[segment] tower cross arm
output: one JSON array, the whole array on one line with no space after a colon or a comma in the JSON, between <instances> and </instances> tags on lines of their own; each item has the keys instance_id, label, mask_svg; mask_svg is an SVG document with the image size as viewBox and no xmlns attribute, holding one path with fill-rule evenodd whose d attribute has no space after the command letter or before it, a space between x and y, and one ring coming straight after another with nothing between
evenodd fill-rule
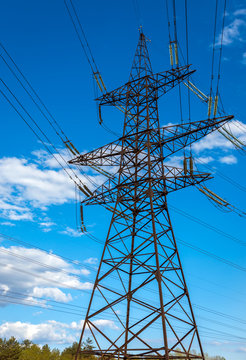
<instances>
[{"instance_id":1,"label":"tower cross arm","mask_svg":"<svg viewBox=\"0 0 246 360\"><path fill-rule=\"evenodd\" d=\"M161 139L160 143L165 150L165 157L169 156L174 153L188 146L204 137L218 129L229 121L230 121L235 117L232 115L231 115L209 119L182 124L164 127L160 131L161 135Z\"/></svg>"},{"instance_id":2,"label":"tower cross arm","mask_svg":"<svg viewBox=\"0 0 246 360\"><path fill-rule=\"evenodd\" d=\"M154 198L155 197L163 196L175 191L191 186L197 185L212 178L210 173L202 173L197 171L189 170L186 173L183 168L164 165L164 177L161 172L156 174L150 179L139 180L136 182L130 181L126 181L119 185L117 183L115 178L107 180L104 184L100 185L93 193L91 197L85 199L81 202L86 205L100 205L104 204L115 203L117 198L121 198L127 203L133 200L134 195L133 190L136 185L139 187L139 194L137 197L137 201L141 202L144 198L149 196L148 190L146 191L145 183L151 180ZM165 181L165 191L161 185Z\"/></svg>"},{"instance_id":3,"label":"tower cross arm","mask_svg":"<svg viewBox=\"0 0 246 360\"><path fill-rule=\"evenodd\" d=\"M167 71L154 74L150 74L133 80L128 82L122 86L116 89L106 93L96 99L100 105L126 106L128 102L132 99L134 102L134 98L142 91L146 92L146 81L147 79L149 92L148 101L150 101L150 96L152 95L153 100L158 98L173 88L181 82L186 78L195 72L195 70L190 70L190 64L185 66L171 69ZM143 101L147 101L147 98L145 97Z\"/></svg>"},{"instance_id":4,"label":"tower cross arm","mask_svg":"<svg viewBox=\"0 0 246 360\"><path fill-rule=\"evenodd\" d=\"M115 141L84 154L81 154L75 158L69 161L70 164L88 166L92 165L99 166L105 166L109 165L113 166L115 165L119 165L119 159L122 154L122 153L127 154L133 151L130 149L125 148L123 149L120 143L119 139Z\"/></svg>"}]
</instances>

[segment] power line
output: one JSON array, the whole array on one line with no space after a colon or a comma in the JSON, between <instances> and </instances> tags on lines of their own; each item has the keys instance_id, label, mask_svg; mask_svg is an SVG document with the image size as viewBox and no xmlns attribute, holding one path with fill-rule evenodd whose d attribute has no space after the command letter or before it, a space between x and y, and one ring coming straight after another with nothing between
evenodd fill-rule
<instances>
[{"instance_id":1,"label":"power line","mask_svg":"<svg viewBox=\"0 0 246 360\"><path fill-rule=\"evenodd\" d=\"M218 4L218 0L216 0L215 9L214 24L213 47L212 57L211 72L210 92L210 98L212 95L212 90L214 75L214 63L215 51L216 33L217 20Z\"/></svg>"},{"instance_id":2,"label":"power line","mask_svg":"<svg viewBox=\"0 0 246 360\"><path fill-rule=\"evenodd\" d=\"M189 44L188 27L188 11L187 0L185 0L185 18L186 36L186 60L187 66L189 63ZM190 87L187 88L188 98L188 118L190 122L191 116L191 110L190 93ZM188 75L188 84L190 80L190 75Z\"/></svg>"},{"instance_id":3,"label":"power line","mask_svg":"<svg viewBox=\"0 0 246 360\"><path fill-rule=\"evenodd\" d=\"M236 187L240 190L244 192L246 192L246 187L242 185L233 179L226 175L222 172L220 170L216 169L215 172L222 178ZM195 161L200 162L201 164L209 169L214 171L214 169L210 166L200 159Z\"/></svg>"},{"instance_id":4,"label":"power line","mask_svg":"<svg viewBox=\"0 0 246 360\"><path fill-rule=\"evenodd\" d=\"M9 53L3 45L1 42L0 45L6 54L20 74L32 91L41 104L53 121L54 123L57 127L57 130L54 126L51 121L47 118L51 126L60 138L60 136L61 136L58 131L59 130L64 137L65 137L67 141L68 139L63 130L59 124L51 113L46 106L29 81L21 70L16 63ZM11 67L4 58L3 55L0 55L2 59L5 63L14 76L16 78L23 88L28 94L36 105L38 107L34 99L31 95L27 90L19 78ZM43 113L41 109L39 110Z\"/></svg>"},{"instance_id":5,"label":"power line","mask_svg":"<svg viewBox=\"0 0 246 360\"><path fill-rule=\"evenodd\" d=\"M188 213L183 210L172 205L169 205L169 207L175 211L177 213L209 229L231 240L243 246L246 246L246 242L232 235L231 235L224 231L206 222L195 216Z\"/></svg>"},{"instance_id":6,"label":"power line","mask_svg":"<svg viewBox=\"0 0 246 360\"><path fill-rule=\"evenodd\" d=\"M218 96L219 90L220 74L221 68L222 52L223 43L224 29L225 24L226 10L226 0L224 0L224 7L223 16L222 25L221 40L219 57L218 70L217 86L216 91L216 96Z\"/></svg>"},{"instance_id":7,"label":"power line","mask_svg":"<svg viewBox=\"0 0 246 360\"><path fill-rule=\"evenodd\" d=\"M8 97L4 94L2 90L0 90L1 93L7 101L16 112L31 130L38 139L41 142L48 152L58 163L69 177L78 187L84 186L84 185L75 172L67 162L64 157L50 140L34 119L30 114L24 107L10 89L5 82L1 79L0 80L4 86L13 97L18 104L23 110L31 121L32 121L39 131L48 142L48 143L55 151L64 162L71 172L73 174L74 178L70 175L68 171L57 157L50 149L48 146L37 132L33 128L29 123L21 114ZM88 181L95 185L95 182L90 179L90 177L84 173L83 175L87 178Z\"/></svg>"},{"instance_id":8,"label":"power line","mask_svg":"<svg viewBox=\"0 0 246 360\"><path fill-rule=\"evenodd\" d=\"M208 309L208 311L215 314L216 315L218 315L223 317L227 317L227 314L219 313L212 309ZM236 320L239 320L234 317L231 317L230 315L230 319L238 321ZM50 279L45 278L45 280L46 280L50 282ZM202 310L206 311L207 310L206 308L202 308ZM246 322L243 322L241 318L241 321L242 323L246 323ZM14 269L18 271L21 269ZM67 311L66 311L66 313L72 313ZM87 292L89 291L83 290ZM53 254L52 254L50 255L55 255ZM34 298L39 298L37 297L36 297ZM22 305L24 304L22 303L21 303ZM42 307L41 307L42 309L44 308ZM220 324L222 325L221 322ZM27 273L26 271L25 273ZM56 311L58 311L57 309ZM35 274L34 275L35 277ZM13 304L13 301L12 302Z\"/></svg>"},{"instance_id":9,"label":"power line","mask_svg":"<svg viewBox=\"0 0 246 360\"><path fill-rule=\"evenodd\" d=\"M185 241L180 239L181 238L176 238L178 239L177 241L182 244L194 250L212 258L216 259L216 260L221 262L234 268L241 271L246 272L246 268L232 262L228 260L217 255L200 248Z\"/></svg>"}]
</instances>

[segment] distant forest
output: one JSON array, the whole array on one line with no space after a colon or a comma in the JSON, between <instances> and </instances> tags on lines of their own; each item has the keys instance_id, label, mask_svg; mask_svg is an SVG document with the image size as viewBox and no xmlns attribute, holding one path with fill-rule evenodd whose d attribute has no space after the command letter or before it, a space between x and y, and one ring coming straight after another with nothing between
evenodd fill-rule
<instances>
[{"instance_id":1,"label":"distant forest","mask_svg":"<svg viewBox=\"0 0 246 360\"><path fill-rule=\"evenodd\" d=\"M0 359L3 360L74 360L78 345L75 341L71 346L66 348L62 351L55 349L51 349L47 344L41 347L35 344L28 340L24 340L24 341L20 343L13 336L8 340L0 338ZM93 350L92 340L88 338L82 345L82 350ZM95 360L98 358L93 355L87 355L83 354L85 355L80 355L80 359L87 360ZM227 360L223 357L219 356L211 357L206 354L206 360Z\"/></svg>"}]
</instances>

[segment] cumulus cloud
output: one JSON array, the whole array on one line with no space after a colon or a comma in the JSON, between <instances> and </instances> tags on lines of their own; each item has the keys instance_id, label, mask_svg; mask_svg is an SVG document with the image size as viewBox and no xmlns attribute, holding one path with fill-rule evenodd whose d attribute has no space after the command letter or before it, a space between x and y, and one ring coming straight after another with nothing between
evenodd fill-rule
<instances>
[{"instance_id":1,"label":"cumulus cloud","mask_svg":"<svg viewBox=\"0 0 246 360\"><path fill-rule=\"evenodd\" d=\"M25 159L14 158L4 158L0 159L0 167L1 175L0 184L2 185L7 183L12 188L18 188L20 193L24 199L32 202L37 205L41 205L60 204L66 202L74 196L72 185L65 173L61 170L58 171L41 169L35 164L29 162Z\"/></svg>"},{"instance_id":2,"label":"cumulus cloud","mask_svg":"<svg viewBox=\"0 0 246 360\"><path fill-rule=\"evenodd\" d=\"M42 231L47 232L51 231L51 228L56 225L54 222L47 220L49 221L44 221L39 223L39 224L42 229Z\"/></svg>"},{"instance_id":3,"label":"cumulus cloud","mask_svg":"<svg viewBox=\"0 0 246 360\"><path fill-rule=\"evenodd\" d=\"M70 160L71 158L71 156L66 149L61 149L58 154L56 152L55 157L50 155L47 151L43 150L36 150L31 153L36 157L36 158L35 162L43 166L43 167L47 167L53 169L60 169L61 167L55 158L56 157L57 158L59 159L59 154L62 154L61 155L66 162Z\"/></svg>"},{"instance_id":4,"label":"cumulus cloud","mask_svg":"<svg viewBox=\"0 0 246 360\"><path fill-rule=\"evenodd\" d=\"M223 39L222 44L226 46L231 45L236 41L238 41L242 42L244 39L242 35L242 31L245 30L246 24L246 23L243 19L235 18L231 23L224 27ZM220 45L221 44L222 34L220 34L217 39L216 45Z\"/></svg>"},{"instance_id":5,"label":"cumulus cloud","mask_svg":"<svg viewBox=\"0 0 246 360\"><path fill-rule=\"evenodd\" d=\"M23 322L19 321L15 322L6 322L0 325L0 338L9 338L13 336L18 340L28 339L34 342L41 344L47 343L52 344L52 343L59 344L70 344L78 339L79 333L83 325L83 321L67 323L60 322L52 320L47 321L39 324L34 324L27 322ZM106 328L110 329L117 330L118 328L112 320L103 319L99 319L94 321L95 325L101 329L105 329Z\"/></svg>"},{"instance_id":6,"label":"cumulus cloud","mask_svg":"<svg viewBox=\"0 0 246 360\"><path fill-rule=\"evenodd\" d=\"M244 52L242 56L242 62L245 66L246 64L246 52Z\"/></svg>"},{"instance_id":7,"label":"cumulus cloud","mask_svg":"<svg viewBox=\"0 0 246 360\"><path fill-rule=\"evenodd\" d=\"M229 156L220 157L219 160L221 163L230 165L235 164L237 163L237 159L236 157L232 155L227 155Z\"/></svg>"},{"instance_id":8,"label":"cumulus cloud","mask_svg":"<svg viewBox=\"0 0 246 360\"><path fill-rule=\"evenodd\" d=\"M36 287L38 286L34 287L32 292L32 296L39 297L46 297L50 299L54 299L54 300L66 303L72 300L72 298L71 294L66 294L59 289L60 288L44 287Z\"/></svg>"},{"instance_id":9,"label":"cumulus cloud","mask_svg":"<svg viewBox=\"0 0 246 360\"><path fill-rule=\"evenodd\" d=\"M60 205L74 200L74 184L68 176L62 169L58 169L55 159L44 151L37 151L32 153L36 157L31 161L26 159L14 157L4 157L0 159L0 214L4 218L15 221L20 220L33 220L34 216L33 212L38 209L45 210L51 205ZM85 177L79 174L77 170L73 170L89 188L91 185L88 179L93 178L95 183L100 184L104 181L104 177L100 175L95 174ZM40 224L46 231L52 227L46 225L44 221ZM71 170L67 169L68 173Z\"/></svg>"},{"instance_id":10,"label":"cumulus cloud","mask_svg":"<svg viewBox=\"0 0 246 360\"><path fill-rule=\"evenodd\" d=\"M91 290L93 285L90 281L84 281L91 272L87 269L76 268L75 265L69 263L61 258L40 250L18 246L5 247L1 245L0 250L0 274L1 280L0 295L10 295L17 293L24 294L18 301L25 303L26 300L30 301L34 301L42 305L46 305L46 300L51 299L65 303L72 300L72 296L68 291L72 289L85 290ZM0 301L1 306L7 306L9 298L1 296ZM37 298L44 298L39 301Z\"/></svg>"},{"instance_id":11,"label":"cumulus cloud","mask_svg":"<svg viewBox=\"0 0 246 360\"><path fill-rule=\"evenodd\" d=\"M84 259L84 263L85 263L93 265L97 264L98 260L98 259L94 257L91 257L89 258L85 260Z\"/></svg>"},{"instance_id":12,"label":"cumulus cloud","mask_svg":"<svg viewBox=\"0 0 246 360\"><path fill-rule=\"evenodd\" d=\"M201 156L196 158L195 157L195 162L201 163L203 164L207 164L214 161L215 159L211 156Z\"/></svg>"},{"instance_id":13,"label":"cumulus cloud","mask_svg":"<svg viewBox=\"0 0 246 360\"><path fill-rule=\"evenodd\" d=\"M73 229L69 227L68 228L67 226L65 230L58 232L61 234L67 235L73 237L80 237L85 234L82 234L84 233L78 231L78 230Z\"/></svg>"},{"instance_id":14,"label":"cumulus cloud","mask_svg":"<svg viewBox=\"0 0 246 360\"><path fill-rule=\"evenodd\" d=\"M237 16L244 15L242 16L246 15L246 9L242 8L243 9L239 9L234 12L234 16Z\"/></svg>"},{"instance_id":15,"label":"cumulus cloud","mask_svg":"<svg viewBox=\"0 0 246 360\"><path fill-rule=\"evenodd\" d=\"M4 221L6 222L1 222L0 225L13 227L17 225L16 224L8 221Z\"/></svg>"},{"instance_id":16,"label":"cumulus cloud","mask_svg":"<svg viewBox=\"0 0 246 360\"><path fill-rule=\"evenodd\" d=\"M63 344L72 343L75 339L74 335L69 334L67 330L72 329L69 325L59 322L50 320L44 323L38 324L24 323L20 321L14 322L7 322L1 325L0 326L0 337L7 338L14 336L16 339L21 340L28 339L34 342L41 343L52 343Z\"/></svg>"}]
</instances>

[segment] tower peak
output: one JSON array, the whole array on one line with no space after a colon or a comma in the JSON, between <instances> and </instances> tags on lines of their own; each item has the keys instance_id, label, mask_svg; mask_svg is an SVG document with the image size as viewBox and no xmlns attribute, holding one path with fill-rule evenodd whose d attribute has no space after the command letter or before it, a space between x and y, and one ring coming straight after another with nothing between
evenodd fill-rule
<instances>
[{"instance_id":1,"label":"tower peak","mask_svg":"<svg viewBox=\"0 0 246 360\"><path fill-rule=\"evenodd\" d=\"M130 75L130 81L148 75L152 75L152 68L146 42L146 37L143 32L142 25L139 29L139 38L136 51L135 53L133 62Z\"/></svg>"}]
</instances>

